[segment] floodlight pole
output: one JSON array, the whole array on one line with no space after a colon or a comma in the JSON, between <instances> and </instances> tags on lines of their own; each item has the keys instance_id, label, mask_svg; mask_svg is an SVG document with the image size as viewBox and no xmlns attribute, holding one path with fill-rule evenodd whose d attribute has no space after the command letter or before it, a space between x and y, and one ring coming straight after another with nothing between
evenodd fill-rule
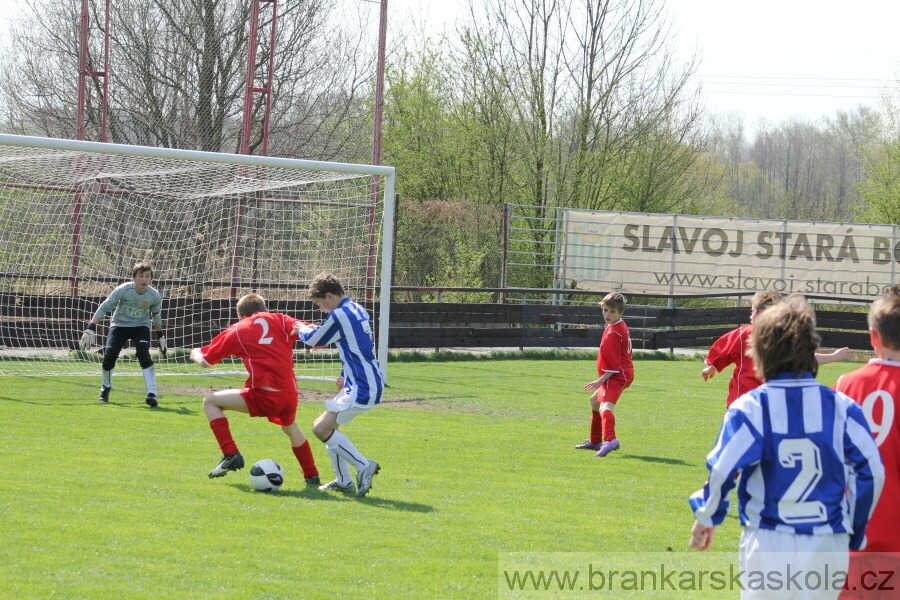
<instances>
[{"instance_id":1,"label":"floodlight pole","mask_svg":"<svg viewBox=\"0 0 900 600\"><path fill-rule=\"evenodd\" d=\"M253 106L256 95L260 94L264 98L261 136L260 155L267 156L273 85L274 61L277 25L277 0L252 0L248 40L248 53L240 153L248 155L252 153L251 142L253 127ZM257 87L257 56L260 45L260 6L268 3L271 7L271 17L268 34L268 53L265 66L264 84ZM238 199L236 204L232 256L232 277L231 298L237 298L237 282L240 272L240 230L242 218L242 200Z\"/></svg>"},{"instance_id":2,"label":"floodlight pole","mask_svg":"<svg viewBox=\"0 0 900 600\"><path fill-rule=\"evenodd\" d=\"M386 45L387 15L388 5L387 0L381 0L380 5L379 34L376 73L375 105L372 164L377 166L381 164L383 110L384 102L384 80ZM375 274L377 200L379 192L379 181L378 177L372 177L371 194L372 206L370 210L369 237L369 254L367 263L366 284L366 299L372 302ZM391 266L382 264L382 269L390 270ZM381 302L390 302L390 297L382 298Z\"/></svg>"}]
</instances>

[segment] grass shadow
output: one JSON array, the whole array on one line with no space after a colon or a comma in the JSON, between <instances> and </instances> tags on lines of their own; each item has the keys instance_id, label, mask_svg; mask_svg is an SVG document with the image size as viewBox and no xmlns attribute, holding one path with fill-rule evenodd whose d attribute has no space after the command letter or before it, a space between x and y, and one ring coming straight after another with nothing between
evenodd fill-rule
<instances>
[{"instance_id":1,"label":"grass shadow","mask_svg":"<svg viewBox=\"0 0 900 600\"><path fill-rule=\"evenodd\" d=\"M386 509L420 513L429 513L437 511L434 507L426 504L396 500L367 495L360 498L353 494L349 494L321 491L314 486L309 486L299 490L295 489L287 490L281 489L273 493L259 492L249 484L237 483L231 483L230 486L242 492L253 494L263 494L276 498L280 497L297 498L319 501L359 502L369 506Z\"/></svg>"},{"instance_id":2,"label":"grass shadow","mask_svg":"<svg viewBox=\"0 0 900 600\"><path fill-rule=\"evenodd\" d=\"M678 459L658 457L659 456L633 455L627 455L627 454L620 457L626 459L639 460L645 462L659 463L672 465L689 466L697 466L695 462L688 462Z\"/></svg>"}]
</instances>

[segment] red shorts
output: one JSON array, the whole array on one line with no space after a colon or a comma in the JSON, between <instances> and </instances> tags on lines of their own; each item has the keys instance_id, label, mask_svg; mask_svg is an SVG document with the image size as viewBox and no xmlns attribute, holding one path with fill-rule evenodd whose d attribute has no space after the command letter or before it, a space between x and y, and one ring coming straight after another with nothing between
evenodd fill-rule
<instances>
[{"instance_id":1,"label":"red shorts","mask_svg":"<svg viewBox=\"0 0 900 600\"><path fill-rule=\"evenodd\" d=\"M298 403L298 395L294 392L279 392L255 388L244 388L240 390L240 394L244 399L251 417L265 417L271 422L283 426L289 426L295 422Z\"/></svg>"},{"instance_id":2,"label":"red shorts","mask_svg":"<svg viewBox=\"0 0 900 600\"><path fill-rule=\"evenodd\" d=\"M609 385L608 382L599 388L599 392L597 402L608 402L612 404L615 404L626 387L620 384Z\"/></svg>"},{"instance_id":3,"label":"red shorts","mask_svg":"<svg viewBox=\"0 0 900 600\"><path fill-rule=\"evenodd\" d=\"M865 552L851 551L847 578L845 588L839 596L840 600L897 599L900 588L900 552Z\"/></svg>"}]
</instances>

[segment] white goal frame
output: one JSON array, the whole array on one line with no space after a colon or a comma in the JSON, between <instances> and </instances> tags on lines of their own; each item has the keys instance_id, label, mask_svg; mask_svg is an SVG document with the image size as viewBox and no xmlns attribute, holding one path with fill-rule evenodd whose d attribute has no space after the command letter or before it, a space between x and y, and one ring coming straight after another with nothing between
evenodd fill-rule
<instances>
[{"instance_id":1,"label":"white goal frame","mask_svg":"<svg viewBox=\"0 0 900 600\"><path fill-rule=\"evenodd\" d=\"M381 265L380 280L375 287L378 291L378 329L376 335L376 353L387 376L387 368L391 294L390 290L394 228L395 168L387 166L355 164L209 152L71 140L4 134L0 134L0 145L26 147L77 153L99 153L132 157L141 157L212 163L221 163L240 166L321 171L330 173L372 176L372 193L378 193L378 178L383 178L383 188L377 196L381 202Z\"/></svg>"}]
</instances>

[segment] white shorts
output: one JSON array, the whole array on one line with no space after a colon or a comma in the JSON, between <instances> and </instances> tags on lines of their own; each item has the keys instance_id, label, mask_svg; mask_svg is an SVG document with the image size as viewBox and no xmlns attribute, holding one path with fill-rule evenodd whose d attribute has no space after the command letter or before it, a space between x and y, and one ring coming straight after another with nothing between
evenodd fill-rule
<instances>
[{"instance_id":1,"label":"white shorts","mask_svg":"<svg viewBox=\"0 0 900 600\"><path fill-rule=\"evenodd\" d=\"M375 404L365 405L357 403L343 390L332 400L325 401L326 409L329 412L337 413L336 422L339 425L345 425L352 421L356 416L368 412Z\"/></svg>"},{"instance_id":2,"label":"white shorts","mask_svg":"<svg viewBox=\"0 0 900 600\"><path fill-rule=\"evenodd\" d=\"M771 530L745 527L740 538L739 549L740 570L744 573L741 582L744 588L741 593L741 599L765 599L830 600L837 599L845 580L849 564L849 534L802 535Z\"/></svg>"}]
</instances>

